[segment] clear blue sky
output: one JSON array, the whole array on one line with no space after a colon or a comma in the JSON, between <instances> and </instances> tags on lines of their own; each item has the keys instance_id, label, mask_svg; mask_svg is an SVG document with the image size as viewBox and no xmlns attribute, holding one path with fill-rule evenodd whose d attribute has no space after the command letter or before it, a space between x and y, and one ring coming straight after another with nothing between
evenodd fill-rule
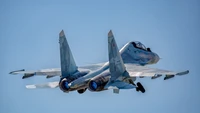
<instances>
[{"instance_id":1,"label":"clear blue sky","mask_svg":"<svg viewBox=\"0 0 200 113\"><path fill-rule=\"evenodd\" d=\"M0 93L0 113L87 113L120 113L124 112L129 113L200 113L200 81L199 67L200 61L200 9L200 0L117 0L101 0L99 1L89 0L2 0L0 2ZM21 80L21 76L13 76L8 74L11 70L21 69L34 70L46 68L60 67L59 53L58 34L62 29L64 30L71 48L77 64L81 66L89 64L107 61L108 57L107 50L107 32L112 29L119 47L119 48L130 41L140 41L159 55L162 59L159 63L153 66L157 68L166 69L175 71L189 69L191 74L180 77L176 77L167 81L163 81L163 77L153 81L150 78L138 79L143 84L146 89L146 94L139 93L134 90L122 90L119 95L113 94L111 90L98 93L87 92L80 96L77 92L73 92L66 94L58 89L49 89L29 90L25 89L25 84L41 83L58 80L58 77L46 80L44 77L36 77L25 80Z\"/></svg>"}]
</instances>

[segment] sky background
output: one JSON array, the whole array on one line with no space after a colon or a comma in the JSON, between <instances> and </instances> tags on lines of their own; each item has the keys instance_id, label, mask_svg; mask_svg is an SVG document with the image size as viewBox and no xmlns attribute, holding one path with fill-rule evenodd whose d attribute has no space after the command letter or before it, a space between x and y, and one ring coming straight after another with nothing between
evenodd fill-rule
<instances>
[{"instance_id":1,"label":"sky background","mask_svg":"<svg viewBox=\"0 0 200 113\"><path fill-rule=\"evenodd\" d=\"M0 113L86 113L123 113L121 112L131 113L200 113L200 78L199 74L200 54L200 0L104 0L97 1L91 0L1 0L0 3L0 93ZM119 94L113 94L111 90L98 93L87 91L81 95L75 91L67 94L62 92L59 88L55 89L47 89L27 90L24 86L28 84L43 83L51 81L59 80L59 78L45 79L45 77L35 77L24 80L21 79L22 75L8 75L10 71L20 69L35 70L49 68L55 68L60 67L59 46L58 39L59 31L64 30L77 65L80 66L108 61L107 35L108 31L112 29L117 43L120 48L130 41L141 41L146 47L150 47L152 51L157 53L162 59L157 64L152 66L158 68L177 71L190 70L188 75L180 77L179 76L167 81L163 81L163 77L152 81L150 78L138 79L146 89L146 93L142 94L135 91L135 89L129 90L121 90Z\"/></svg>"}]
</instances>

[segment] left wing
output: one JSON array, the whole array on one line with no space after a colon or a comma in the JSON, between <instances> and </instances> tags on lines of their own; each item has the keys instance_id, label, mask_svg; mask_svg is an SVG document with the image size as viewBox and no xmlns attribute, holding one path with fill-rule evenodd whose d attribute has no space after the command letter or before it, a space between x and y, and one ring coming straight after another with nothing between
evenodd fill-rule
<instances>
[{"instance_id":1,"label":"left wing","mask_svg":"<svg viewBox=\"0 0 200 113\"><path fill-rule=\"evenodd\" d=\"M22 80L23 79L35 76L35 75L40 76L46 76L46 78L49 78L57 76L61 76L61 69L59 68L51 68L49 69L43 69L35 71L25 71L25 69L18 70L14 71L12 71L8 74L16 75L19 74L23 74ZM105 63L99 63L97 64L93 64L85 66L82 66L78 68L79 71L83 70L87 70L92 71L97 70L97 69L102 67Z\"/></svg>"},{"instance_id":2,"label":"left wing","mask_svg":"<svg viewBox=\"0 0 200 113\"><path fill-rule=\"evenodd\" d=\"M189 73L189 70L184 71L180 72L170 71L161 69L146 67L148 66L141 66L133 64L125 64L126 68L129 73L130 76L133 77L146 77L144 76L151 77L153 79L160 77L161 75L165 75L164 81L165 80L166 80L175 76L176 75L184 75Z\"/></svg>"},{"instance_id":3,"label":"left wing","mask_svg":"<svg viewBox=\"0 0 200 113\"><path fill-rule=\"evenodd\" d=\"M53 68L51 69L43 69L35 71L25 71L25 69L13 71L12 70L9 74L15 75L18 74L24 74L22 78L23 79L31 77L36 75L45 76L48 78L50 78L56 76L60 76L61 74L61 72L59 68Z\"/></svg>"}]
</instances>

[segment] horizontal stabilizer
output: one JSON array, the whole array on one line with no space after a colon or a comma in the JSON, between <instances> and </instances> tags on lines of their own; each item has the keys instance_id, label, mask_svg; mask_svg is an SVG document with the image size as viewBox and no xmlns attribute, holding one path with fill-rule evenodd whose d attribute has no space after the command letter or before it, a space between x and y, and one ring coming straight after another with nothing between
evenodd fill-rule
<instances>
[{"instance_id":1,"label":"horizontal stabilizer","mask_svg":"<svg viewBox=\"0 0 200 113\"><path fill-rule=\"evenodd\" d=\"M57 88L59 84L59 82L57 81L55 82L51 82L43 84L39 84L27 85L26 86L27 89L31 89L42 88Z\"/></svg>"},{"instance_id":2,"label":"horizontal stabilizer","mask_svg":"<svg viewBox=\"0 0 200 113\"><path fill-rule=\"evenodd\" d=\"M117 80L114 82L109 82L105 87L105 89L131 89L136 88L136 86L128 83Z\"/></svg>"}]
</instances>

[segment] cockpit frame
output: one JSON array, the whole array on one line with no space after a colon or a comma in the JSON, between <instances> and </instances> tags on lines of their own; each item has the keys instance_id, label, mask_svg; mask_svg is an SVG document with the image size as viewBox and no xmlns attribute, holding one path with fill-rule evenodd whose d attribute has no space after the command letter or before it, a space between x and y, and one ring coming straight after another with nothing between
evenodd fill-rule
<instances>
[{"instance_id":1,"label":"cockpit frame","mask_svg":"<svg viewBox=\"0 0 200 113\"><path fill-rule=\"evenodd\" d=\"M141 49L147 51L149 51L147 49L141 42L135 41L136 42L132 42L132 45L136 48Z\"/></svg>"}]
</instances>

